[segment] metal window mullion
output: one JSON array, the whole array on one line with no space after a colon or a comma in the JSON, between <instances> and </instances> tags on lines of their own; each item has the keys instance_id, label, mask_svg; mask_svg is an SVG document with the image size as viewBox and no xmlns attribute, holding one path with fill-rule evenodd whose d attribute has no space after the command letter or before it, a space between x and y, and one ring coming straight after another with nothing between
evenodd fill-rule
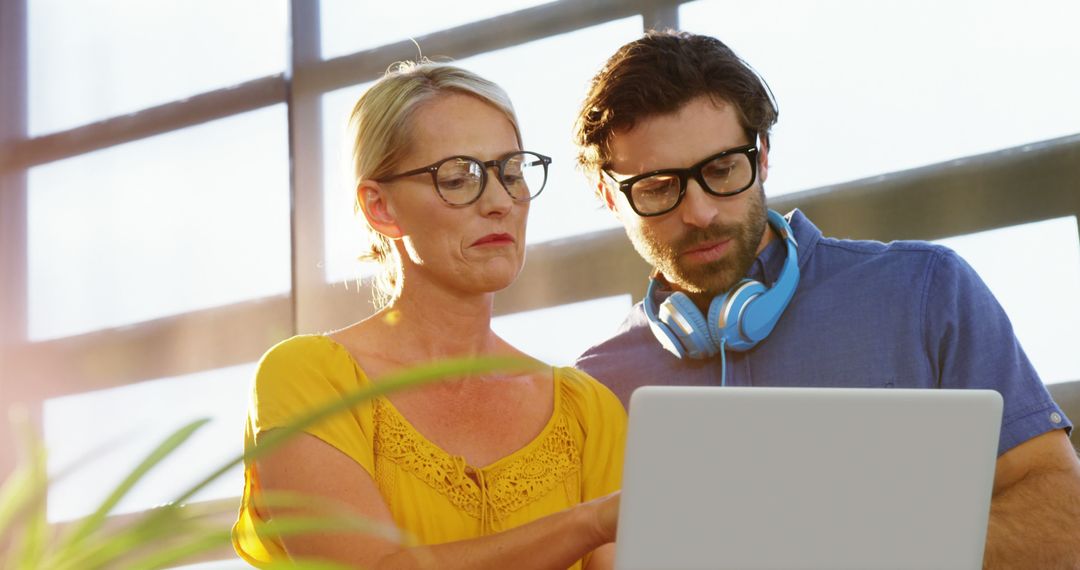
<instances>
[{"instance_id":1,"label":"metal window mullion","mask_svg":"<svg viewBox=\"0 0 1080 570\"><path fill-rule=\"evenodd\" d=\"M173 131L283 102L285 98L284 75L278 74L253 80L237 85L197 95L181 101L171 102L126 115L110 118L68 130L27 139L24 135L15 140L4 155L0 155L0 169L23 168L63 159Z\"/></svg>"},{"instance_id":2,"label":"metal window mullion","mask_svg":"<svg viewBox=\"0 0 1080 570\"><path fill-rule=\"evenodd\" d=\"M849 238L887 241L899 239L933 240L1071 215L1080 214L1080 140L1078 134L835 185L784 195L770 201L771 206L784 211L794 207L802 209L825 234Z\"/></svg>"},{"instance_id":3,"label":"metal window mullion","mask_svg":"<svg viewBox=\"0 0 1080 570\"><path fill-rule=\"evenodd\" d=\"M0 169L0 402L5 403L0 423L0 482L14 469L16 458L7 405L20 401L27 405L32 424L40 430L41 399L34 393L34 384L13 368L12 359L26 339L27 323L27 177L25 169ZM28 89L27 74L27 0L4 0L0 5L0 155L16 140L25 138L27 129Z\"/></svg>"},{"instance_id":4,"label":"metal window mullion","mask_svg":"<svg viewBox=\"0 0 1080 570\"><path fill-rule=\"evenodd\" d=\"M26 253L27 238L26 227L26 169L0 169L0 267L2 271L0 282L0 341L5 346L13 342L22 342L26 335L27 260ZM0 4L0 149L8 148L15 141L26 138L28 103L27 62L27 0L7 0Z\"/></svg>"},{"instance_id":5,"label":"metal window mullion","mask_svg":"<svg viewBox=\"0 0 1080 570\"><path fill-rule=\"evenodd\" d=\"M654 30L679 29L679 8L680 2L673 2L661 0L644 0L642 7L643 26L645 31Z\"/></svg>"},{"instance_id":6,"label":"metal window mullion","mask_svg":"<svg viewBox=\"0 0 1080 570\"><path fill-rule=\"evenodd\" d=\"M414 38L425 56L461 59L475 55L511 47L642 13L639 3L622 0L561 0L424 35ZM326 92L375 79L381 75L391 62L417 59L417 49L412 40L402 40L394 43L322 61L315 66L303 69L304 81L310 89ZM657 0L651 3L659 7L665 5L678 5L676 0Z\"/></svg>"},{"instance_id":7,"label":"metal window mullion","mask_svg":"<svg viewBox=\"0 0 1080 570\"><path fill-rule=\"evenodd\" d=\"M292 334L291 298L281 295L218 307L188 312L131 326L108 329L80 335L25 344L9 358L10 368L19 372L24 384L33 386L36 396L42 399L133 384L138 382L211 370L255 361L271 346Z\"/></svg>"},{"instance_id":8,"label":"metal window mullion","mask_svg":"<svg viewBox=\"0 0 1080 570\"><path fill-rule=\"evenodd\" d=\"M293 334L301 332L313 332L311 315L320 312L318 307L325 304L327 298L319 293L325 280L323 276L324 238L322 149L321 92L310 87L305 80L305 71L311 69L321 61L320 3L312 0L290 0L290 62L287 77L287 97L289 109L289 147L291 166L290 186L292 209L292 264Z\"/></svg>"}]
</instances>

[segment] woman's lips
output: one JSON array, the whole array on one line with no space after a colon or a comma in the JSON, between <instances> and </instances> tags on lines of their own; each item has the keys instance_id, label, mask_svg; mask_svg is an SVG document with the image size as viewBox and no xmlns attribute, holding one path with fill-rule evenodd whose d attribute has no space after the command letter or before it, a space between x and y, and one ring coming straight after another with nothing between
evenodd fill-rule
<instances>
[{"instance_id":1,"label":"woman's lips","mask_svg":"<svg viewBox=\"0 0 1080 570\"><path fill-rule=\"evenodd\" d=\"M515 242L514 238L509 234L505 233L500 233L496 234L489 234L472 243L471 246L496 246L513 245Z\"/></svg>"},{"instance_id":2,"label":"woman's lips","mask_svg":"<svg viewBox=\"0 0 1080 570\"><path fill-rule=\"evenodd\" d=\"M732 240L726 239L702 244L683 252L682 257L689 261L699 263L705 263L717 260L723 257L729 248Z\"/></svg>"}]
</instances>

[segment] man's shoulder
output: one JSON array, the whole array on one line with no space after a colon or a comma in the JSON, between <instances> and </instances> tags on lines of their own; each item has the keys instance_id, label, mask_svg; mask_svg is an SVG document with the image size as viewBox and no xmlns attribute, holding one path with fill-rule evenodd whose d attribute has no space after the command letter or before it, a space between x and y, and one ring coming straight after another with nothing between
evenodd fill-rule
<instances>
[{"instance_id":1,"label":"man's shoulder","mask_svg":"<svg viewBox=\"0 0 1080 570\"><path fill-rule=\"evenodd\" d=\"M849 256L867 258L880 258L889 259L894 257L923 256L934 256L943 254L951 251L947 247L930 242L918 240L899 240L887 242L872 240L850 239L822 236L816 245L815 256L823 253L827 256Z\"/></svg>"},{"instance_id":2,"label":"man's shoulder","mask_svg":"<svg viewBox=\"0 0 1080 570\"><path fill-rule=\"evenodd\" d=\"M829 281L835 285L838 278L850 277L860 282L860 286L878 282L884 284L902 279L910 284L926 279L941 259L957 259L956 254L947 247L929 242L913 240L900 240L888 242L865 240L843 239L823 236L818 240L806 263L800 263L803 274Z\"/></svg>"},{"instance_id":3,"label":"man's shoulder","mask_svg":"<svg viewBox=\"0 0 1080 570\"><path fill-rule=\"evenodd\" d=\"M660 344L654 338L645 316L642 304L638 302L630 311L626 318L613 335L588 349L578 357L573 366L595 378L612 390L626 406L629 395L635 388L650 383L649 378L655 377L656 371L652 369L666 360L666 354Z\"/></svg>"},{"instance_id":4,"label":"man's shoulder","mask_svg":"<svg viewBox=\"0 0 1080 570\"><path fill-rule=\"evenodd\" d=\"M574 366L595 377L600 378L592 371L599 366L607 366L622 361L631 362L645 357L642 353L644 348L653 348L654 343L658 348L659 346L653 339L641 301L633 306L624 320L619 326L613 335L588 349L579 356Z\"/></svg>"}]
</instances>

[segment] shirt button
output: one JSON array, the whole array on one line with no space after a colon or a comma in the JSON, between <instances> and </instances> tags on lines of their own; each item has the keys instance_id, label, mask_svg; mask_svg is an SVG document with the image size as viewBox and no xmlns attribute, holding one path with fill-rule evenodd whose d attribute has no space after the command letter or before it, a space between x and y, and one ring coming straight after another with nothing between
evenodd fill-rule
<instances>
[{"instance_id":1,"label":"shirt button","mask_svg":"<svg viewBox=\"0 0 1080 570\"><path fill-rule=\"evenodd\" d=\"M1057 424L1061 423L1063 418L1060 414L1056 412L1052 412L1049 417L1050 417L1050 421L1055 424Z\"/></svg>"}]
</instances>

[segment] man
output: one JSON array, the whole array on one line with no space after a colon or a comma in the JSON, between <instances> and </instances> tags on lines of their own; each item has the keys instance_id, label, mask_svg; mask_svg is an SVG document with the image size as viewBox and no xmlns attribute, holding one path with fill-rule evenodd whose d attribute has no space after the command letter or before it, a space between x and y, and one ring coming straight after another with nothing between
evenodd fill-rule
<instances>
[{"instance_id":1,"label":"man","mask_svg":"<svg viewBox=\"0 0 1080 570\"><path fill-rule=\"evenodd\" d=\"M882 243L828 239L798 210L788 215L791 235L778 215L767 216L763 187L769 172L769 132L777 117L769 91L750 67L717 39L684 33L652 33L621 48L595 77L577 123L579 161L606 205L619 218L638 253L656 269L646 302L636 305L615 336L583 353L576 365L604 382L626 402L632 389L645 384L942 388L985 388L1000 391L1005 401L985 561L988 568L1080 568L1080 463L1066 436L1072 425L1053 401L1019 345L1003 310L975 272L951 250L923 242ZM753 321L752 333L725 332L746 315ZM768 294L767 307L748 304L745 291ZM745 277L770 286L744 282Z\"/></svg>"}]
</instances>

